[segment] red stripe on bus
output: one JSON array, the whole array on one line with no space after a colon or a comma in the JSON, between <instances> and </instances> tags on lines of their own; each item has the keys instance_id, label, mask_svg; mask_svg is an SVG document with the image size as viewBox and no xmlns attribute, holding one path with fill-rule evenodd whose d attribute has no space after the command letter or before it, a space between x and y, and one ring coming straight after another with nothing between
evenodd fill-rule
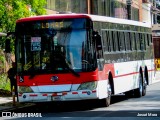
<instances>
[{"instance_id":1,"label":"red stripe on bus","mask_svg":"<svg viewBox=\"0 0 160 120\"><path fill-rule=\"evenodd\" d=\"M39 95L36 94L31 94L28 96L35 97Z\"/></svg>"},{"instance_id":2,"label":"red stripe on bus","mask_svg":"<svg viewBox=\"0 0 160 120\"><path fill-rule=\"evenodd\" d=\"M78 92L72 92L72 94L78 94Z\"/></svg>"},{"instance_id":3,"label":"red stripe on bus","mask_svg":"<svg viewBox=\"0 0 160 120\"><path fill-rule=\"evenodd\" d=\"M92 93L96 93L96 90L93 90Z\"/></svg>"},{"instance_id":4,"label":"red stripe on bus","mask_svg":"<svg viewBox=\"0 0 160 120\"><path fill-rule=\"evenodd\" d=\"M125 74L114 76L114 78L122 77L132 75L139 74L139 72L135 72L131 73ZM148 72L152 72L156 70L148 70ZM144 72L144 71L143 70L143 72Z\"/></svg>"},{"instance_id":5,"label":"red stripe on bus","mask_svg":"<svg viewBox=\"0 0 160 120\"><path fill-rule=\"evenodd\" d=\"M67 95L67 92L63 92L62 95Z\"/></svg>"},{"instance_id":6,"label":"red stripe on bus","mask_svg":"<svg viewBox=\"0 0 160 120\"><path fill-rule=\"evenodd\" d=\"M88 91L83 91L82 94L86 94L87 92Z\"/></svg>"},{"instance_id":7,"label":"red stripe on bus","mask_svg":"<svg viewBox=\"0 0 160 120\"><path fill-rule=\"evenodd\" d=\"M44 94L41 96L48 96L48 94Z\"/></svg>"},{"instance_id":8,"label":"red stripe on bus","mask_svg":"<svg viewBox=\"0 0 160 120\"><path fill-rule=\"evenodd\" d=\"M114 76L114 78L127 76L137 74L140 72L132 72L134 73L130 73L121 75Z\"/></svg>"},{"instance_id":9,"label":"red stripe on bus","mask_svg":"<svg viewBox=\"0 0 160 120\"><path fill-rule=\"evenodd\" d=\"M57 93L53 93L52 96L57 96Z\"/></svg>"}]
</instances>

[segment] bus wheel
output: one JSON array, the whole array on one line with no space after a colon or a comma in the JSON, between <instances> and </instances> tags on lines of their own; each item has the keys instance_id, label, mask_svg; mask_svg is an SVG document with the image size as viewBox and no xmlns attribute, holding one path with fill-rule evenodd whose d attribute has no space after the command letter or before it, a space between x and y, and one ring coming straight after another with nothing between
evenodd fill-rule
<instances>
[{"instance_id":1,"label":"bus wheel","mask_svg":"<svg viewBox=\"0 0 160 120\"><path fill-rule=\"evenodd\" d=\"M108 97L104 100L106 101L106 106L108 107L110 104L111 100L111 96L112 92L110 82L108 81L107 89L108 93Z\"/></svg>"},{"instance_id":2,"label":"bus wheel","mask_svg":"<svg viewBox=\"0 0 160 120\"><path fill-rule=\"evenodd\" d=\"M142 92L142 96L145 96L146 95L147 83L146 76L144 79Z\"/></svg>"},{"instance_id":3,"label":"bus wheel","mask_svg":"<svg viewBox=\"0 0 160 120\"><path fill-rule=\"evenodd\" d=\"M141 97L142 95L143 87L142 78L142 74L139 74L139 88L135 89L134 92L134 96L137 97Z\"/></svg>"}]
</instances>

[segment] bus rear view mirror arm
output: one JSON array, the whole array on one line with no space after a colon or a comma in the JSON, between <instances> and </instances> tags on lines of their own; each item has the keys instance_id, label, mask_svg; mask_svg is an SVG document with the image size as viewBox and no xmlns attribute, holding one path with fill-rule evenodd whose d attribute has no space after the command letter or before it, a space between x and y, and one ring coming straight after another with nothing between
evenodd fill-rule
<instances>
[{"instance_id":1,"label":"bus rear view mirror arm","mask_svg":"<svg viewBox=\"0 0 160 120\"><path fill-rule=\"evenodd\" d=\"M102 50L102 48L101 37L97 31L93 31L93 41L95 42L97 50Z\"/></svg>"}]
</instances>

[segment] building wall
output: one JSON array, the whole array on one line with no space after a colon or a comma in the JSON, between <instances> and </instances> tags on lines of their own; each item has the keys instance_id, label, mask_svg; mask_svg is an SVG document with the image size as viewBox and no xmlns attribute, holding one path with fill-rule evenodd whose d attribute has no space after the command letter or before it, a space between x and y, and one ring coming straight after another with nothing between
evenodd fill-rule
<instances>
[{"instance_id":1,"label":"building wall","mask_svg":"<svg viewBox=\"0 0 160 120\"><path fill-rule=\"evenodd\" d=\"M151 4L147 3L146 3L142 5L142 9L143 7L142 12L142 22L147 22L151 24L152 24L152 20L151 9Z\"/></svg>"},{"instance_id":2,"label":"building wall","mask_svg":"<svg viewBox=\"0 0 160 120\"><path fill-rule=\"evenodd\" d=\"M108 16L119 18L128 19L128 13L127 9L126 0L47 0L47 4L46 9L47 7L48 11L50 10L55 11L52 13L61 12L65 12L67 11L75 13L86 13L99 15ZM138 13L142 11L139 9L141 9L142 0L136 0L132 0L131 15L131 19L139 21L140 19L141 21L141 16L139 16L140 14Z\"/></svg>"}]
</instances>

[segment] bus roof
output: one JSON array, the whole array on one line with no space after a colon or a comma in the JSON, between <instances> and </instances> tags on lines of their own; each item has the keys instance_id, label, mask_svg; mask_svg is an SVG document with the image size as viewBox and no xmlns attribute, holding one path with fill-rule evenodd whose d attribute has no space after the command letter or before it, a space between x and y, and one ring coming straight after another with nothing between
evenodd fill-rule
<instances>
[{"instance_id":1,"label":"bus roof","mask_svg":"<svg viewBox=\"0 0 160 120\"><path fill-rule=\"evenodd\" d=\"M151 24L147 23L140 22L131 20L123 19L116 18L103 16L96 15L84 14L54 14L50 15L46 15L36 16L24 18L22 18L18 20L17 19L17 23L22 22L32 21L41 20L59 19L65 18L63 19L72 18L88 18L92 20L93 21L107 22L121 24L134 25L138 26L149 27L151 28Z\"/></svg>"}]
</instances>

